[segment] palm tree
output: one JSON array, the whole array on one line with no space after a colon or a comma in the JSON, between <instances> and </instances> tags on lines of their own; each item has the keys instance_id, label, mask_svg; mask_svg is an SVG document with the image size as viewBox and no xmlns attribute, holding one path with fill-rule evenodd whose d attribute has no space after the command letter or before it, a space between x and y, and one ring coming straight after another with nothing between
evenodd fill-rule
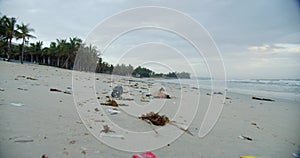
<instances>
[{"instance_id":1,"label":"palm tree","mask_svg":"<svg viewBox=\"0 0 300 158\"><path fill-rule=\"evenodd\" d=\"M50 46L46 54L47 54L47 65L53 65L52 62L53 64L53 60L52 56L56 55L57 49L57 44L55 42L51 42L50 45Z\"/></svg>"},{"instance_id":2,"label":"palm tree","mask_svg":"<svg viewBox=\"0 0 300 158\"><path fill-rule=\"evenodd\" d=\"M31 62L39 62L39 54L41 53L42 49L43 42L42 41L38 41L35 43L30 43L29 52L29 53L31 57ZM34 61L34 56L34 54L36 58Z\"/></svg>"},{"instance_id":3,"label":"palm tree","mask_svg":"<svg viewBox=\"0 0 300 158\"><path fill-rule=\"evenodd\" d=\"M26 24L26 26L23 22L21 25L17 24L17 31L16 33L17 39L22 39L22 45L21 60L21 64L23 64L24 47L26 41L27 43L29 40L29 38L34 38L36 37L28 33L35 31L33 30L35 29L29 28L29 24Z\"/></svg>"},{"instance_id":4,"label":"palm tree","mask_svg":"<svg viewBox=\"0 0 300 158\"><path fill-rule=\"evenodd\" d=\"M55 54L55 55L57 58L57 67L60 67L60 61L61 57L65 55L66 53L67 55L68 49L68 44L66 39L60 39L62 40L57 39L56 42L57 40L57 50Z\"/></svg>"},{"instance_id":5,"label":"palm tree","mask_svg":"<svg viewBox=\"0 0 300 158\"><path fill-rule=\"evenodd\" d=\"M46 65L47 65L46 60L47 54L48 56L49 49L50 48L46 47L42 49L41 53L42 59L42 63Z\"/></svg>"},{"instance_id":6,"label":"palm tree","mask_svg":"<svg viewBox=\"0 0 300 158\"><path fill-rule=\"evenodd\" d=\"M42 52L42 49L43 41L37 41L35 45L35 50L36 58L36 62L39 63L40 61L40 59L39 58Z\"/></svg>"},{"instance_id":7,"label":"palm tree","mask_svg":"<svg viewBox=\"0 0 300 158\"><path fill-rule=\"evenodd\" d=\"M6 18L7 18L6 16L2 16L0 19L0 46L1 56L3 55L2 53L4 52L6 56L7 52L7 47L6 47L8 42L6 36Z\"/></svg>"},{"instance_id":8,"label":"palm tree","mask_svg":"<svg viewBox=\"0 0 300 158\"><path fill-rule=\"evenodd\" d=\"M70 42L68 44L68 49L66 53L66 59L63 65L64 66L66 67L64 68L69 68L69 64L71 60L71 64L74 64L75 59L76 55L76 53L82 44L82 40L80 38L74 37L75 38L70 38L69 40Z\"/></svg>"},{"instance_id":9,"label":"palm tree","mask_svg":"<svg viewBox=\"0 0 300 158\"><path fill-rule=\"evenodd\" d=\"M6 50L7 59L10 60L10 55L12 51L12 40L15 36L16 31L15 28L16 22L16 18L12 17L13 18L9 18L5 16L4 15L1 19L1 37L5 42L7 46L6 48L7 52Z\"/></svg>"}]
</instances>

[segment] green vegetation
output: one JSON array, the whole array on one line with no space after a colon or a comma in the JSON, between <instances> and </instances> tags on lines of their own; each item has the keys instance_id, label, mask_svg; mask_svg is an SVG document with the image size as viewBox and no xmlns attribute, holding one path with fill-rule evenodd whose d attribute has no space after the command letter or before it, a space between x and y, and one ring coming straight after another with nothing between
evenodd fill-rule
<instances>
[{"instance_id":1,"label":"green vegetation","mask_svg":"<svg viewBox=\"0 0 300 158\"><path fill-rule=\"evenodd\" d=\"M149 69L139 66L138 68L137 66L137 68L133 70L132 75L136 77L144 77L161 78L183 78L190 79L190 73L184 72L179 72L181 73L175 72L170 72L167 74L160 73L156 73Z\"/></svg>"},{"instance_id":2,"label":"green vegetation","mask_svg":"<svg viewBox=\"0 0 300 158\"><path fill-rule=\"evenodd\" d=\"M43 47L43 41L38 41L34 43L29 43L29 40L36 37L31 34L35 30L32 28L30 28L29 24L17 24L17 19L13 17L9 17L5 16L0 17L0 57L8 61L13 60L19 61L23 64L24 61L44 65L52 66L69 69L73 69L81 71L90 71L100 73L116 74L117 75L141 77L170 78L190 78L190 74L185 72L178 73L176 72L171 72L167 74L161 73L157 74L151 70L140 66L134 69L133 66L129 65L127 66L124 64L114 66L102 60L100 53L95 46L89 45L85 45L80 38L74 37L67 39L56 39L56 41L51 42L49 47ZM13 39L17 40L15 41L21 40L21 44L13 43ZM73 66L75 62L76 67Z\"/></svg>"}]
</instances>

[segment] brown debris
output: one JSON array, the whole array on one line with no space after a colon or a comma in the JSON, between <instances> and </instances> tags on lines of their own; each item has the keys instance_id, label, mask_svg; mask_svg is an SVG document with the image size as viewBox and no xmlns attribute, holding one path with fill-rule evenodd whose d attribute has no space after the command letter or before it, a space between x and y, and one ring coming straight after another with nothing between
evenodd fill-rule
<instances>
[{"instance_id":1,"label":"brown debris","mask_svg":"<svg viewBox=\"0 0 300 158\"><path fill-rule=\"evenodd\" d=\"M100 133L105 132L103 133L114 132L116 131L111 130L109 126L107 125L103 125L103 130L100 131Z\"/></svg>"},{"instance_id":2,"label":"brown debris","mask_svg":"<svg viewBox=\"0 0 300 158\"><path fill-rule=\"evenodd\" d=\"M252 97L252 99L256 100L269 101L276 101L271 99L266 98Z\"/></svg>"},{"instance_id":3,"label":"brown debris","mask_svg":"<svg viewBox=\"0 0 300 158\"><path fill-rule=\"evenodd\" d=\"M69 155L69 153L66 149L65 147L63 153L63 154L67 156Z\"/></svg>"},{"instance_id":4,"label":"brown debris","mask_svg":"<svg viewBox=\"0 0 300 158\"><path fill-rule=\"evenodd\" d=\"M63 91L59 89L54 88L50 88L50 91L57 92L61 92L67 94L73 94L71 92L67 91Z\"/></svg>"},{"instance_id":5,"label":"brown debris","mask_svg":"<svg viewBox=\"0 0 300 158\"><path fill-rule=\"evenodd\" d=\"M168 123L170 122L168 121L170 121L168 117L164 115L159 115L157 111L157 113L151 112L150 112L146 114L142 114L139 118L139 119L151 121L150 122L153 124L157 126L163 126Z\"/></svg>"},{"instance_id":6,"label":"brown debris","mask_svg":"<svg viewBox=\"0 0 300 158\"><path fill-rule=\"evenodd\" d=\"M16 140L13 142L19 142L24 143L31 142L35 141L33 139L30 139L26 140Z\"/></svg>"},{"instance_id":7,"label":"brown debris","mask_svg":"<svg viewBox=\"0 0 300 158\"><path fill-rule=\"evenodd\" d=\"M113 99L112 99L108 96L106 96L106 103L100 103L101 105L112 106L116 107L121 106L129 106L126 104L119 104Z\"/></svg>"},{"instance_id":8,"label":"brown debris","mask_svg":"<svg viewBox=\"0 0 300 158\"><path fill-rule=\"evenodd\" d=\"M16 88L19 90L28 91L28 89L24 88Z\"/></svg>"},{"instance_id":9,"label":"brown debris","mask_svg":"<svg viewBox=\"0 0 300 158\"><path fill-rule=\"evenodd\" d=\"M36 78L28 77L26 77L26 79L33 80L38 80Z\"/></svg>"},{"instance_id":10,"label":"brown debris","mask_svg":"<svg viewBox=\"0 0 300 158\"><path fill-rule=\"evenodd\" d=\"M68 143L71 144L75 144L76 141L74 140L72 140Z\"/></svg>"},{"instance_id":11,"label":"brown debris","mask_svg":"<svg viewBox=\"0 0 300 158\"><path fill-rule=\"evenodd\" d=\"M41 158L47 158L49 157L45 154L43 154Z\"/></svg>"},{"instance_id":12,"label":"brown debris","mask_svg":"<svg viewBox=\"0 0 300 158\"><path fill-rule=\"evenodd\" d=\"M252 141L253 139L247 136L245 136L241 135L240 138L244 140L247 140Z\"/></svg>"}]
</instances>

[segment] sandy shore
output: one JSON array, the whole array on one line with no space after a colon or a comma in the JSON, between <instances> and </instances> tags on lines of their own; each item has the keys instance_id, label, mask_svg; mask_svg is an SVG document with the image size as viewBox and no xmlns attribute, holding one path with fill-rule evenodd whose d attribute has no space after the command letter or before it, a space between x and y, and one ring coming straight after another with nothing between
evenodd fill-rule
<instances>
[{"instance_id":1,"label":"sandy shore","mask_svg":"<svg viewBox=\"0 0 300 158\"><path fill-rule=\"evenodd\" d=\"M146 132L154 138L161 139L165 138L163 130L158 137L148 124L132 116L135 112L133 106L151 104L163 104L163 107L157 107L161 114L165 114L176 121L184 123L186 118L177 118L175 114L180 102L186 105L193 104L194 98L198 98L200 102L198 110L194 119L188 129L193 135L185 133L175 141L161 148L152 151L158 158L173 157L201 157L205 158L228 157L238 157L242 155L252 155L264 158L273 158L292 157L292 153L300 149L300 107L298 102L280 99L275 99L275 102L261 101L251 99L252 96L228 92L226 96L231 99L226 99L222 113L217 123L211 132L203 138L198 137L199 128L211 96L206 94L210 91L185 86L179 87L173 84L160 84L148 79L139 80L127 77L114 76L112 82L109 75L99 74L95 75L83 72L76 72L74 82L83 83L77 87L72 87L72 71L45 66L10 63L1 61L0 67L0 158L17 157L40 157L44 154L50 158L56 157L130 157L135 153L121 151L106 145L95 138L94 132L100 132L102 125L106 124L105 116L109 116L112 121L121 127L139 132ZM120 114L110 115L106 111L112 107L103 107L99 103L105 102L105 96L110 94L113 86L120 84L124 86L124 96L134 101L116 100L120 103L128 104L128 107L119 107ZM164 86L173 99L150 99L151 103L139 101L142 94L146 89L148 85L154 89ZM124 136L123 140L132 139L127 133L120 133L114 126L110 125L116 133ZM93 89L94 94L84 93L80 94L75 92L88 90ZM62 92L51 92L50 88L62 89ZM247 136L253 140L243 140L239 136ZM183 132L179 129L174 128L174 133ZM118 138L107 138L107 142L111 139L120 139ZM216 94L220 98L225 96ZM150 142L143 142L145 146ZM138 83L137 87L131 86ZM78 115L77 109L81 111ZM137 81L128 81L132 79Z\"/></svg>"}]
</instances>

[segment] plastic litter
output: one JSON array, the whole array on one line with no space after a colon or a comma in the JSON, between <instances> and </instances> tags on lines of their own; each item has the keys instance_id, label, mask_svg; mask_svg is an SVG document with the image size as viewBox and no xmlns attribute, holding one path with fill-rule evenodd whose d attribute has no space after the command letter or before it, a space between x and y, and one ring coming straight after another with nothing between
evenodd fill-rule
<instances>
[{"instance_id":1,"label":"plastic litter","mask_svg":"<svg viewBox=\"0 0 300 158\"><path fill-rule=\"evenodd\" d=\"M109 134L105 133L100 133L99 137L100 136L101 137L105 137L118 138L124 139L124 136L122 135Z\"/></svg>"},{"instance_id":2,"label":"plastic litter","mask_svg":"<svg viewBox=\"0 0 300 158\"><path fill-rule=\"evenodd\" d=\"M132 155L132 158L156 158L156 155L154 153L150 152L146 152L141 154L136 154Z\"/></svg>"},{"instance_id":3,"label":"plastic litter","mask_svg":"<svg viewBox=\"0 0 300 158\"><path fill-rule=\"evenodd\" d=\"M247 136L240 135L239 138L243 140L247 140L252 141L253 139Z\"/></svg>"},{"instance_id":4,"label":"plastic litter","mask_svg":"<svg viewBox=\"0 0 300 158\"><path fill-rule=\"evenodd\" d=\"M118 114L122 112L121 111L112 109L107 109L107 112L111 114L112 115Z\"/></svg>"},{"instance_id":5,"label":"plastic litter","mask_svg":"<svg viewBox=\"0 0 300 158\"><path fill-rule=\"evenodd\" d=\"M11 105L19 107L24 106L26 104L18 103L11 103Z\"/></svg>"}]
</instances>

